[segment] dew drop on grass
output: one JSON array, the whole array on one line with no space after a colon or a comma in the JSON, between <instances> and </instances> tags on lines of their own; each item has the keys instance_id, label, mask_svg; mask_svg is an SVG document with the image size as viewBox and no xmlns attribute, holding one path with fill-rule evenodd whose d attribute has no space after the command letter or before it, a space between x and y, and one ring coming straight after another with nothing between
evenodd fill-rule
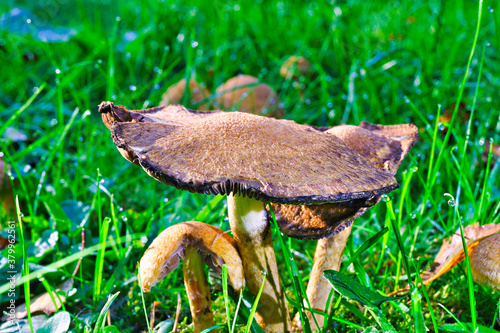
<instances>
[{"instance_id":1,"label":"dew drop on grass","mask_svg":"<svg viewBox=\"0 0 500 333\"><path fill-rule=\"evenodd\" d=\"M134 91L138 90L137 89L137 87L133 85L130 85L129 88L129 90Z\"/></svg>"},{"instance_id":2,"label":"dew drop on grass","mask_svg":"<svg viewBox=\"0 0 500 333\"><path fill-rule=\"evenodd\" d=\"M146 236L142 236L141 238L141 242L144 244L147 243L148 239Z\"/></svg>"},{"instance_id":3,"label":"dew drop on grass","mask_svg":"<svg viewBox=\"0 0 500 333\"><path fill-rule=\"evenodd\" d=\"M445 197L449 197L448 204L450 207L454 207L455 205L455 201L454 197L450 194L449 193L445 193L444 195Z\"/></svg>"},{"instance_id":4,"label":"dew drop on grass","mask_svg":"<svg viewBox=\"0 0 500 333\"><path fill-rule=\"evenodd\" d=\"M191 44L191 45L192 48L196 48L198 46L198 42L197 41L193 41Z\"/></svg>"},{"instance_id":5,"label":"dew drop on grass","mask_svg":"<svg viewBox=\"0 0 500 333\"><path fill-rule=\"evenodd\" d=\"M37 277L39 281L44 281L45 280L43 276L40 274L38 274Z\"/></svg>"}]
</instances>

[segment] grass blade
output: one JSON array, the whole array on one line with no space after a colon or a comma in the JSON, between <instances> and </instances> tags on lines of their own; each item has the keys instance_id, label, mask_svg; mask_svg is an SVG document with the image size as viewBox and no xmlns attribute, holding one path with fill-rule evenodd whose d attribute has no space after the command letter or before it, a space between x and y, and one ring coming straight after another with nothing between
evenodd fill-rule
<instances>
[{"instance_id":1,"label":"grass blade","mask_svg":"<svg viewBox=\"0 0 500 333\"><path fill-rule=\"evenodd\" d=\"M45 81L37 90L28 100L24 105L20 108L6 121L3 124L0 128L0 137L2 136L5 131L19 116L22 113L31 105L34 100L43 90L46 86L47 84Z\"/></svg>"},{"instance_id":2,"label":"grass blade","mask_svg":"<svg viewBox=\"0 0 500 333\"><path fill-rule=\"evenodd\" d=\"M255 315L260 298L263 291L264 286L266 279L267 272L263 271L263 281L260 288L252 307L251 311L248 318L246 329L245 333L249 333L251 328L253 319Z\"/></svg>"},{"instance_id":3,"label":"grass blade","mask_svg":"<svg viewBox=\"0 0 500 333\"><path fill-rule=\"evenodd\" d=\"M20 238L22 249L23 266L22 273L23 277L29 276L29 265L28 260L27 249L24 236L24 232L21 217L21 213L19 205L19 199L16 195L16 213L19 226L20 234ZM32 323L30 305L31 301L30 294L30 281L25 279L24 286L25 301L26 307L27 315L31 333L33 333L33 327Z\"/></svg>"},{"instance_id":4,"label":"grass blade","mask_svg":"<svg viewBox=\"0 0 500 333\"><path fill-rule=\"evenodd\" d=\"M96 323L94 327L93 333L99 333L103 332L106 318L106 315L111 305L115 299L116 299L120 292L118 292L108 297L108 299L104 306L101 310L98 318Z\"/></svg>"}]
</instances>

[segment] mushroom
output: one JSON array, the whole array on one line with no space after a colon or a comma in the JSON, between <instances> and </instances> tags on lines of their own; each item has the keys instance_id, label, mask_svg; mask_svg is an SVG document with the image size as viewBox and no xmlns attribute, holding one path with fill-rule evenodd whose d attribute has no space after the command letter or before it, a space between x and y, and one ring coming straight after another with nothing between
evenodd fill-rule
<instances>
[{"instance_id":1,"label":"mushroom","mask_svg":"<svg viewBox=\"0 0 500 333\"><path fill-rule=\"evenodd\" d=\"M238 253L235 242L228 234L216 227L200 222L191 221L177 224L165 229L151 244L144 254L140 262L139 270L142 284L142 289L147 292L164 277L178 267L180 259L184 259L183 266L184 281L193 319L194 332L200 332L214 325L210 296L210 289L203 268L203 262L220 273L223 264L227 264L228 281L238 293L242 291L245 285L244 273L241 259Z\"/></svg>"},{"instance_id":2,"label":"mushroom","mask_svg":"<svg viewBox=\"0 0 500 333\"><path fill-rule=\"evenodd\" d=\"M273 205L280 228L293 229L300 238L311 238L309 234L333 229L340 233L331 237L318 240L313 266L307 288L307 296L312 308L324 312L331 288L331 284L322 276L325 270L339 270L343 251L351 231L352 222L369 208L353 201L347 203L301 206L297 207L285 205ZM400 164L418 138L418 129L415 125L409 124L388 126L374 125L364 122L358 126L344 125L331 128L325 132L338 137L350 148L357 152L378 169L395 174ZM293 323L296 330L301 330L300 316L296 316ZM308 316L312 329L319 329L312 317L312 313L308 312ZM320 327L323 326L324 319L322 315L314 315ZM372 197L372 206L380 201L380 196Z\"/></svg>"},{"instance_id":3,"label":"mushroom","mask_svg":"<svg viewBox=\"0 0 500 333\"><path fill-rule=\"evenodd\" d=\"M221 108L228 110L232 110L277 118L283 118L284 112L280 104L277 93L268 85L260 82L257 78L249 75L239 75L230 79L217 88L217 102Z\"/></svg>"},{"instance_id":4,"label":"mushroom","mask_svg":"<svg viewBox=\"0 0 500 333\"><path fill-rule=\"evenodd\" d=\"M162 96L161 105L180 104L183 96L186 91L186 79L182 79L175 84L170 86ZM188 90L190 98L189 100L189 104L192 105L200 103L206 100L210 95L209 91L202 85L198 83L195 79L191 78L189 81L189 85ZM197 109L202 110L209 110L209 103L203 103L198 106Z\"/></svg>"},{"instance_id":5,"label":"mushroom","mask_svg":"<svg viewBox=\"0 0 500 333\"><path fill-rule=\"evenodd\" d=\"M285 79L290 80L298 80L300 76L306 76L312 72L312 66L310 62L306 59L304 57L300 56L293 55L286 59L283 63L280 69L280 76Z\"/></svg>"},{"instance_id":6,"label":"mushroom","mask_svg":"<svg viewBox=\"0 0 500 333\"><path fill-rule=\"evenodd\" d=\"M267 331L286 331L290 329L286 305L274 254L267 213L264 202L288 204L314 204L355 201L358 206L370 206L373 198L395 189L398 185L393 175L376 168L334 136L288 120L280 120L238 112L199 112L188 110L180 106L173 106L136 111L129 111L110 102L102 102L99 109L104 122L111 131L111 135L115 144L126 159L144 168L149 175L166 184L197 193L228 195L229 223L243 261L247 286L252 294L256 294L263 282L264 288L255 319Z\"/></svg>"},{"instance_id":7,"label":"mushroom","mask_svg":"<svg viewBox=\"0 0 500 333\"><path fill-rule=\"evenodd\" d=\"M500 290L500 234L495 234L483 239L482 239L469 256L470 258L471 272L475 282L481 284L490 286L493 289Z\"/></svg>"}]
</instances>

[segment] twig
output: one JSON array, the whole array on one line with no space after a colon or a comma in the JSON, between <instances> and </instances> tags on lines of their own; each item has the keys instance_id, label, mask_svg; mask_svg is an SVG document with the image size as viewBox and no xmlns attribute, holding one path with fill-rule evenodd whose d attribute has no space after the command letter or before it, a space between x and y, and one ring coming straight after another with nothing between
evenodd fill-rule
<instances>
[{"instance_id":1,"label":"twig","mask_svg":"<svg viewBox=\"0 0 500 333\"><path fill-rule=\"evenodd\" d=\"M178 320L180 315L181 307L181 298L180 293L177 293L178 302L177 305L176 314L175 318L174 325L172 332L176 332L177 330Z\"/></svg>"},{"instance_id":2,"label":"twig","mask_svg":"<svg viewBox=\"0 0 500 333\"><path fill-rule=\"evenodd\" d=\"M85 236L86 232L85 228L82 228L81 236L82 240L82 246L81 253L82 251L82 256L78 261L74 271L72 274L72 277L75 277L78 271L79 270L83 255L83 252L85 248Z\"/></svg>"}]
</instances>

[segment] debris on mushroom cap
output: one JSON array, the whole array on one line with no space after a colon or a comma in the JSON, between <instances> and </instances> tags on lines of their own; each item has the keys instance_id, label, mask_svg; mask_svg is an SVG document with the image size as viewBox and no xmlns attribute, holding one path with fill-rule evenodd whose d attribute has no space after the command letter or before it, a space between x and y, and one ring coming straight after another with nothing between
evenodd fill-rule
<instances>
[{"instance_id":1,"label":"debris on mushroom cap","mask_svg":"<svg viewBox=\"0 0 500 333\"><path fill-rule=\"evenodd\" d=\"M495 234L484 239L482 239L470 255L471 272L475 281L480 284L488 285L492 288L500 290L500 234Z\"/></svg>"},{"instance_id":2,"label":"debris on mushroom cap","mask_svg":"<svg viewBox=\"0 0 500 333\"><path fill-rule=\"evenodd\" d=\"M249 75L239 75L230 79L217 88L217 102L222 109L229 110L238 110L238 111L276 118L283 118L284 112L280 104L277 93L268 85L263 83L259 83L258 79Z\"/></svg>"},{"instance_id":3,"label":"debris on mushroom cap","mask_svg":"<svg viewBox=\"0 0 500 333\"><path fill-rule=\"evenodd\" d=\"M199 222L191 221L177 224L165 229L151 244L141 259L139 269L142 280L142 286L144 291L149 292L152 287L168 274L177 268L181 258L184 258L184 249L188 246L195 247L209 256L204 258L207 265L217 270L221 269L222 264L227 264L228 270L228 281L237 291L241 290L245 284L242 262L237 250L235 241L226 233L222 230L213 226Z\"/></svg>"},{"instance_id":4,"label":"debris on mushroom cap","mask_svg":"<svg viewBox=\"0 0 500 333\"><path fill-rule=\"evenodd\" d=\"M297 56L293 55L286 59L283 63L280 69L280 75L282 78L289 79L297 80L300 76L298 74L302 75L306 75L312 72L312 65L308 60L301 56Z\"/></svg>"},{"instance_id":5,"label":"debris on mushroom cap","mask_svg":"<svg viewBox=\"0 0 500 333\"><path fill-rule=\"evenodd\" d=\"M350 148L354 150L379 169L395 174L401 162L418 139L418 128L412 124L394 125L390 126L374 125L364 122L358 126L342 125L326 130L328 134L338 137ZM272 204L280 230L288 235L296 238L313 239L323 238L334 235L351 225L354 220L365 212L369 204L353 200L345 203L295 206L276 204ZM370 204L374 205L379 202L380 197L373 195Z\"/></svg>"},{"instance_id":6,"label":"debris on mushroom cap","mask_svg":"<svg viewBox=\"0 0 500 333\"><path fill-rule=\"evenodd\" d=\"M179 104L182 102L182 98L185 92L186 84L186 79L181 79L180 81L173 85L169 87L162 97L162 101L160 105L164 105ZM188 86L190 97L189 104L196 104L201 102L210 96L209 91L202 85L192 78L189 81L189 88ZM196 108L202 110L206 110L210 107L208 103L203 103Z\"/></svg>"},{"instance_id":7,"label":"debris on mushroom cap","mask_svg":"<svg viewBox=\"0 0 500 333\"><path fill-rule=\"evenodd\" d=\"M116 146L126 151L126 158L140 165L153 177L164 183L194 192L210 194L239 194L260 200L280 203L303 204L350 201L356 199L367 199L389 192L398 186L393 176L388 173L378 170L357 153L350 149L336 137L287 120L279 120L238 112L213 113L205 117L182 124L157 122L119 122L114 114L114 105L102 103L100 109L106 122L111 119L111 134Z\"/></svg>"}]
</instances>

